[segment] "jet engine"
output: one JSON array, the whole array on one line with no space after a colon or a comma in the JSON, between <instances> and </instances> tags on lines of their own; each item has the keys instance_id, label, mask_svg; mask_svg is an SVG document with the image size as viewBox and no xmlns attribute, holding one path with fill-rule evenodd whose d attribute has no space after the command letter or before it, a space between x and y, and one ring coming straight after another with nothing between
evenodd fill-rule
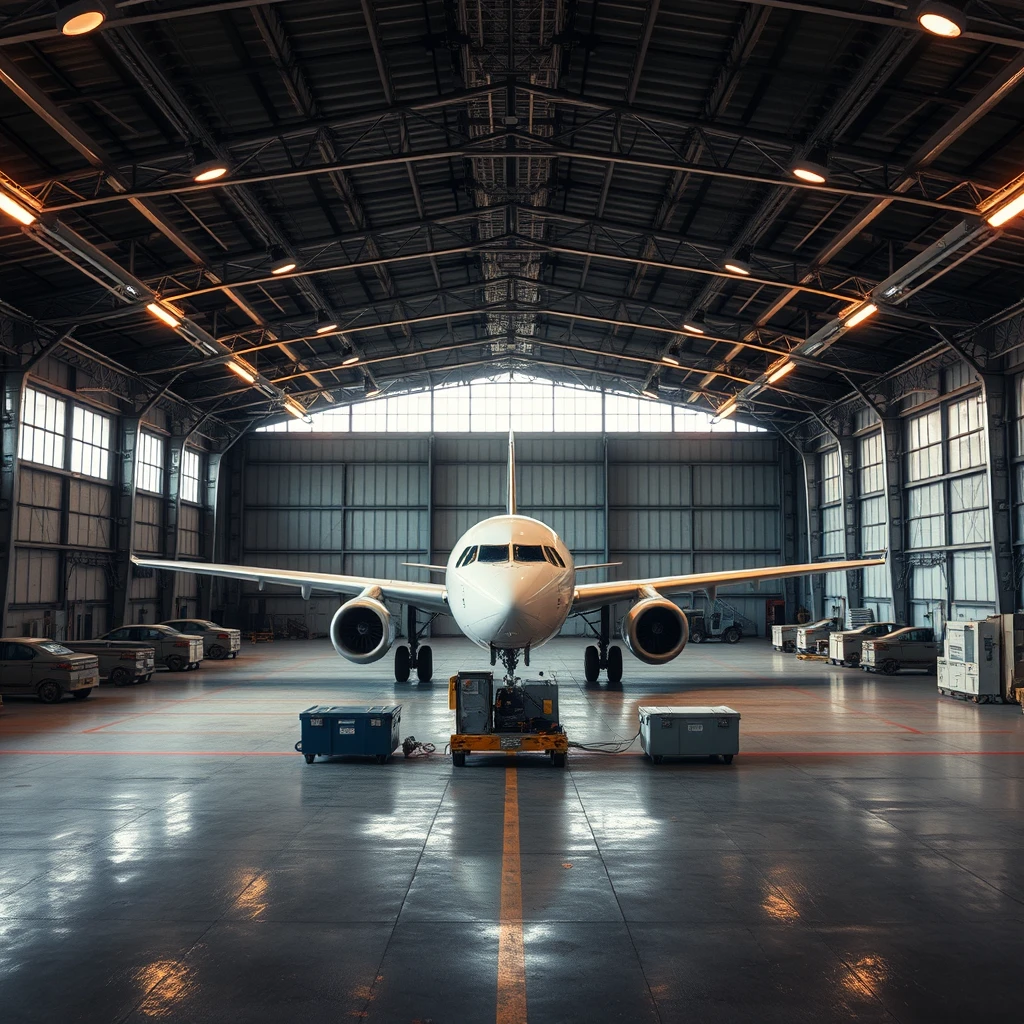
<instances>
[{"instance_id":1,"label":"jet engine","mask_svg":"<svg viewBox=\"0 0 1024 1024\"><path fill-rule=\"evenodd\" d=\"M335 649L339 655L356 664L369 664L382 658L393 644L396 633L395 625L390 613L382 602L372 597L359 596L347 602L338 609L331 622L330 636Z\"/></svg>"},{"instance_id":2,"label":"jet engine","mask_svg":"<svg viewBox=\"0 0 1024 1024\"><path fill-rule=\"evenodd\" d=\"M689 633L688 621L683 611L670 601L661 597L650 597L637 602L623 618L621 633L623 641L632 654L646 664L664 664L678 656L686 645Z\"/></svg>"}]
</instances>

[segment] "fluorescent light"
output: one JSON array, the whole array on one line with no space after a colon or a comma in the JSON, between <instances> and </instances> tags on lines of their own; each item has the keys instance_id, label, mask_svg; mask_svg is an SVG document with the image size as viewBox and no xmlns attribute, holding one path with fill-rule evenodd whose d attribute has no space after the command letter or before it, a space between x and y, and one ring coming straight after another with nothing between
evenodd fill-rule
<instances>
[{"instance_id":1,"label":"fluorescent light","mask_svg":"<svg viewBox=\"0 0 1024 1024\"><path fill-rule=\"evenodd\" d=\"M669 354L666 354L661 357L661 362L671 366L679 366L681 361L673 355Z\"/></svg>"},{"instance_id":2,"label":"fluorescent light","mask_svg":"<svg viewBox=\"0 0 1024 1024\"><path fill-rule=\"evenodd\" d=\"M342 361L342 366L349 366L354 365L359 362L359 356L353 353L348 356Z\"/></svg>"},{"instance_id":3,"label":"fluorescent light","mask_svg":"<svg viewBox=\"0 0 1024 1024\"><path fill-rule=\"evenodd\" d=\"M724 264L724 268L731 273L742 276L749 276L751 273L751 268L748 261L751 255L751 250L750 246L743 246L736 252L735 256L727 258Z\"/></svg>"},{"instance_id":4,"label":"fluorescent light","mask_svg":"<svg viewBox=\"0 0 1024 1024\"><path fill-rule=\"evenodd\" d=\"M0 210L20 223L26 226L32 224L36 220L36 216L5 192L0 189Z\"/></svg>"},{"instance_id":5,"label":"fluorescent light","mask_svg":"<svg viewBox=\"0 0 1024 1024\"><path fill-rule=\"evenodd\" d=\"M173 329L180 327L181 322L165 308L156 302L149 302L146 307L147 311Z\"/></svg>"},{"instance_id":6,"label":"fluorescent light","mask_svg":"<svg viewBox=\"0 0 1024 1024\"><path fill-rule=\"evenodd\" d=\"M331 319L326 312L321 310L316 315L314 322L315 333L321 335L333 332L337 330L337 323Z\"/></svg>"},{"instance_id":7,"label":"fluorescent light","mask_svg":"<svg viewBox=\"0 0 1024 1024\"><path fill-rule=\"evenodd\" d=\"M682 327L683 331L694 334L701 335L705 334L705 315L703 310L698 310L694 315L683 323Z\"/></svg>"},{"instance_id":8,"label":"fluorescent light","mask_svg":"<svg viewBox=\"0 0 1024 1024\"><path fill-rule=\"evenodd\" d=\"M279 275L290 272L295 269L297 265L296 261L287 255L281 246L272 246L269 254L271 261L270 270L273 275Z\"/></svg>"},{"instance_id":9,"label":"fluorescent light","mask_svg":"<svg viewBox=\"0 0 1024 1024\"><path fill-rule=\"evenodd\" d=\"M916 14L917 21L929 33L945 38L956 38L960 36L966 27L966 21L962 11L950 4L938 2L924 2L918 8Z\"/></svg>"},{"instance_id":10,"label":"fluorescent light","mask_svg":"<svg viewBox=\"0 0 1024 1024\"><path fill-rule=\"evenodd\" d=\"M290 414L299 419L304 420L308 419L306 411L298 402L290 398L284 399L284 405L286 409Z\"/></svg>"},{"instance_id":11,"label":"fluorescent light","mask_svg":"<svg viewBox=\"0 0 1024 1024\"><path fill-rule=\"evenodd\" d=\"M986 219L989 225L993 227L1000 227L1024 211L1024 190L1021 190L1016 196L988 215ZM0 201L2 201L2 193L0 193Z\"/></svg>"},{"instance_id":12,"label":"fluorescent light","mask_svg":"<svg viewBox=\"0 0 1024 1024\"><path fill-rule=\"evenodd\" d=\"M57 17L57 26L64 36L79 36L87 34L98 28L105 22L107 15L104 5L97 0L76 0L76 2L63 5L59 9Z\"/></svg>"},{"instance_id":13,"label":"fluorescent light","mask_svg":"<svg viewBox=\"0 0 1024 1024\"><path fill-rule=\"evenodd\" d=\"M735 412L738 406L738 402L735 398L731 399L716 412L716 418L721 419L727 418Z\"/></svg>"},{"instance_id":14,"label":"fluorescent light","mask_svg":"<svg viewBox=\"0 0 1024 1024\"><path fill-rule=\"evenodd\" d=\"M827 168L828 152L824 147L818 146L812 149L803 157L796 159L791 166L790 170L793 175L799 179L812 184L823 184L827 180L828 174Z\"/></svg>"},{"instance_id":15,"label":"fluorescent light","mask_svg":"<svg viewBox=\"0 0 1024 1024\"><path fill-rule=\"evenodd\" d=\"M381 392L381 388L368 377L364 378L364 398L372 398L378 396Z\"/></svg>"},{"instance_id":16,"label":"fluorescent light","mask_svg":"<svg viewBox=\"0 0 1024 1024\"><path fill-rule=\"evenodd\" d=\"M192 171L193 179L196 183L203 183L216 180L227 174L228 168L224 161L213 161L195 166Z\"/></svg>"},{"instance_id":17,"label":"fluorescent light","mask_svg":"<svg viewBox=\"0 0 1024 1024\"><path fill-rule=\"evenodd\" d=\"M878 308L874 303L868 302L860 307L842 322L845 328L851 328L855 327L877 313Z\"/></svg>"},{"instance_id":18,"label":"fluorescent light","mask_svg":"<svg viewBox=\"0 0 1024 1024\"><path fill-rule=\"evenodd\" d=\"M248 384L254 384L257 378L257 373L253 367L241 360L231 360L226 363L227 368L237 375Z\"/></svg>"},{"instance_id":19,"label":"fluorescent light","mask_svg":"<svg viewBox=\"0 0 1024 1024\"><path fill-rule=\"evenodd\" d=\"M785 377L796 368L796 364L790 360L787 361L771 372L767 379L767 384L773 384Z\"/></svg>"}]
</instances>

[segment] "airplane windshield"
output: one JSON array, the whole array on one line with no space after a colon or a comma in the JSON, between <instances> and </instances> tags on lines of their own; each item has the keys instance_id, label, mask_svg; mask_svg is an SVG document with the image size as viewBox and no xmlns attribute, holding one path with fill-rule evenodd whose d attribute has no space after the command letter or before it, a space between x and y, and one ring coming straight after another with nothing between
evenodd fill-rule
<instances>
[{"instance_id":1,"label":"airplane windshield","mask_svg":"<svg viewBox=\"0 0 1024 1024\"><path fill-rule=\"evenodd\" d=\"M475 560L476 552L477 550L475 546L470 546L463 551L457 563L457 567L461 567L469 564Z\"/></svg>"},{"instance_id":2,"label":"airplane windshield","mask_svg":"<svg viewBox=\"0 0 1024 1024\"><path fill-rule=\"evenodd\" d=\"M546 561L542 545L535 545L513 544L513 560L517 562L542 562Z\"/></svg>"},{"instance_id":3,"label":"airplane windshield","mask_svg":"<svg viewBox=\"0 0 1024 1024\"><path fill-rule=\"evenodd\" d=\"M487 562L492 563L505 562L509 561L509 545L484 544L479 546L478 562Z\"/></svg>"},{"instance_id":4,"label":"airplane windshield","mask_svg":"<svg viewBox=\"0 0 1024 1024\"><path fill-rule=\"evenodd\" d=\"M545 547L544 549L548 562L561 568L565 568L565 564L556 550L550 547Z\"/></svg>"}]
</instances>

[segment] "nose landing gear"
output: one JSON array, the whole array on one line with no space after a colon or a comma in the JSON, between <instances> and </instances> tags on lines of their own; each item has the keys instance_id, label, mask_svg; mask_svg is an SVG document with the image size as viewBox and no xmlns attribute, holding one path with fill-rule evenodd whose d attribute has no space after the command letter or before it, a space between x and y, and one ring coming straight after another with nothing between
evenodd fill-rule
<instances>
[{"instance_id":1,"label":"nose landing gear","mask_svg":"<svg viewBox=\"0 0 1024 1024\"><path fill-rule=\"evenodd\" d=\"M395 678L398 683L408 683L412 669L416 670L418 680L423 684L431 681L433 668L431 647L425 644L421 645L419 641L430 620L421 629L417 629L416 610L411 606L407 610L407 633L409 641L408 647L401 645L395 648Z\"/></svg>"},{"instance_id":2,"label":"nose landing gear","mask_svg":"<svg viewBox=\"0 0 1024 1024\"><path fill-rule=\"evenodd\" d=\"M584 653L584 677L588 684L597 683L602 669L606 670L608 683L613 686L621 683L623 672L623 661L621 647L610 645L611 613L609 606L601 608L601 620L597 646L589 644Z\"/></svg>"}]
</instances>

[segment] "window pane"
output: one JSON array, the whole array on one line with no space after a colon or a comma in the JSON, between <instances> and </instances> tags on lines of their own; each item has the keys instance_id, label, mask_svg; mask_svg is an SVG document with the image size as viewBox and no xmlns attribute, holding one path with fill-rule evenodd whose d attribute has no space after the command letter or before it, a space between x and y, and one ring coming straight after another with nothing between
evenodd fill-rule
<instances>
[{"instance_id":1,"label":"window pane","mask_svg":"<svg viewBox=\"0 0 1024 1024\"><path fill-rule=\"evenodd\" d=\"M72 418L71 471L85 475L105 479L109 478L110 462L110 453L111 421L109 417L81 407L74 407Z\"/></svg>"},{"instance_id":2,"label":"window pane","mask_svg":"<svg viewBox=\"0 0 1024 1024\"><path fill-rule=\"evenodd\" d=\"M161 438L141 431L139 435L137 466L137 487L142 490L160 494L164 493L164 481L163 477L164 461L164 444Z\"/></svg>"},{"instance_id":3,"label":"window pane","mask_svg":"<svg viewBox=\"0 0 1024 1024\"><path fill-rule=\"evenodd\" d=\"M25 461L33 462L57 468L64 468L66 406L64 401L46 393L32 388L26 388L22 407L21 430L19 445L19 458Z\"/></svg>"},{"instance_id":4,"label":"window pane","mask_svg":"<svg viewBox=\"0 0 1024 1024\"><path fill-rule=\"evenodd\" d=\"M199 453L186 447L183 452L181 474L181 496L182 500L194 503L199 503L200 463Z\"/></svg>"}]
</instances>

